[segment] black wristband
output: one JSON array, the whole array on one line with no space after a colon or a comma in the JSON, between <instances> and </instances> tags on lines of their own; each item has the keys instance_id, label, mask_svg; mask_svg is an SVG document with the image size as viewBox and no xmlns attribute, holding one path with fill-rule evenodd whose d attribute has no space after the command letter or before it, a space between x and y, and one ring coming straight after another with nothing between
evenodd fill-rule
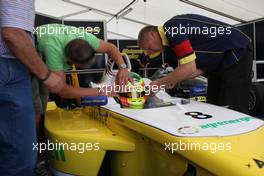
<instances>
[{"instance_id":1,"label":"black wristband","mask_svg":"<svg viewBox=\"0 0 264 176\"><path fill-rule=\"evenodd\" d=\"M48 72L44 78L39 80L43 81L41 82L44 82L49 78L50 74L49 70Z\"/></svg>"}]
</instances>

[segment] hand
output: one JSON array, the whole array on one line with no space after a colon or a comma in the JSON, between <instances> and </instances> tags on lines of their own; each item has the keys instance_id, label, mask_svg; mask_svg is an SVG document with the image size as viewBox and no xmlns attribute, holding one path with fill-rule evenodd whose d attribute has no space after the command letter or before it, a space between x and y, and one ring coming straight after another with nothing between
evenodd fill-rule
<instances>
[{"instance_id":1,"label":"hand","mask_svg":"<svg viewBox=\"0 0 264 176\"><path fill-rule=\"evenodd\" d=\"M178 83L174 82L176 83L173 83L166 85L166 89L173 89L176 85Z\"/></svg>"},{"instance_id":2,"label":"hand","mask_svg":"<svg viewBox=\"0 0 264 176\"><path fill-rule=\"evenodd\" d=\"M60 92L62 88L63 88L65 83L64 82L61 77L51 72L50 75L47 80L43 82L48 88L52 93L56 93Z\"/></svg>"},{"instance_id":3,"label":"hand","mask_svg":"<svg viewBox=\"0 0 264 176\"><path fill-rule=\"evenodd\" d=\"M153 81L149 84L149 88L148 86L149 90L147 91L149 91L149 95L152 96L153 96L160 91L161 88L158 80L154 81Z\"/></svg>"},{"instance_id":4,"label":"hand","mask_svg":"<svg viewBox=\"0 0 264 176\"><path fill-rule=\"evenodd\" d=\"M116 84L125 86L129 80L132 84L134 83L132 78L129 76L129 72L128 68L123 68L119 69L119 70L116 77Z\"/></svg>"}]
</instances>

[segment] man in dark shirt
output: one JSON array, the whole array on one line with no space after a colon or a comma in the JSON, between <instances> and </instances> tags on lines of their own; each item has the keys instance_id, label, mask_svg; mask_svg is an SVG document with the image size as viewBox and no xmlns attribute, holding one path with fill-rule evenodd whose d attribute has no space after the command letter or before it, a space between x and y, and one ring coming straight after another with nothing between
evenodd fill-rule
<instances>
[{"instance_id":1,"label":"man in dark shirt","mask_svg":"<svg viewBox=\"0 0 264 176\"><path fill-rule=\"evenodd\" d=\"M232 109L245 113L248 113L248 103L249 91L251 83L252 53L252 49L250 39L243 33L237 29L229 25L219 21L202 16L193 14L176 16L169 20L162 26L145 26L140 32L138 38L138 45L144 50L146 54L150 55L155 53L170 50L176 55L178 65L172 73L161 79L152 82L151 85L165 85L170 88L180 81L203 74L206 74L208 78L208 102L214 104L222 106L228 106Z\"/></svg>"}]
</instances>

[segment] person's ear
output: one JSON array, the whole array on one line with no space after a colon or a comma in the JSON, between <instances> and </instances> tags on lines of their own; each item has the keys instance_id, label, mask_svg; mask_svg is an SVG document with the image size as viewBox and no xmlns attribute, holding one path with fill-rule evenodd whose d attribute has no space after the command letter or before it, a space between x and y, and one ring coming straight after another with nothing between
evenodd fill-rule
<instances>
[{"instance_id":1,"label":"person's ear","mask_svg":"<svg viewBox=\"0 0 264 176\"><path fill-rule=\"evenodd\" d=\"M150 31L149 33L149 37L151 40L155 39L155 35L154 31Z\"/></svg>"}]
</instances>

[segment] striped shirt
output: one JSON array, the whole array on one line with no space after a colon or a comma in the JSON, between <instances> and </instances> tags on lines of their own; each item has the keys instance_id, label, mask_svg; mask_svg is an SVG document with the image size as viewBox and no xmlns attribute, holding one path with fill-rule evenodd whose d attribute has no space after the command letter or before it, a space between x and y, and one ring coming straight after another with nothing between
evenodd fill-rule
<instances>
[{"instance_id":1,"label":"striped shirt","mask_svg":"<svg viewBox=\"0 0 264 176\"><path fill-rule=\"evenodd\" d=\"M4 27L13 27L25 30L31 37L33 30L35 14L35 0L0 0L0 30ZM11 53L6 44L3 40L0 33L0 57L5 57L14 58L14 57Z\"/></svg>"}]
</instances>

